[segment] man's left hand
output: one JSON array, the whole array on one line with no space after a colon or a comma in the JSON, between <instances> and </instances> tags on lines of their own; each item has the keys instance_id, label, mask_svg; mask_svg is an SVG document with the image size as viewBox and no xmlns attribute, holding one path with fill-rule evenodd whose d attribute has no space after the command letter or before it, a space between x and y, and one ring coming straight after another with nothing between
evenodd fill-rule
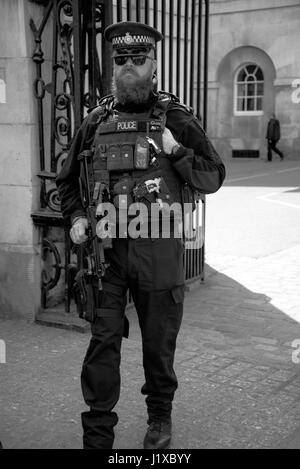
<instances>
[{"instance_id":1,"label":"man's left hand","mask_svg":"<svg viewBox=\"0 0 300 469\"><path fill-rule=\"evenodd\" d=\"M179 143L176 141L171 132L168 128L165 128L162 137L164 153L168 155L170 155L173 153L173 149L174 147L178 147Z\"/></svg>"}]
</instances>

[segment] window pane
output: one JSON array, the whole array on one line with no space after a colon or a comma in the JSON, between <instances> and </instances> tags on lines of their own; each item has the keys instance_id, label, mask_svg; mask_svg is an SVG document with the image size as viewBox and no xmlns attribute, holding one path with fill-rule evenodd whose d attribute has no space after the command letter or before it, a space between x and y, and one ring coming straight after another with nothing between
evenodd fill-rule
<instances>
[{"instance_id":1,"label":"window pane","mask_svg":"<svg viewBox=\"0 0 300 469\"><path fill-rule=\"evenodd\" d=\"M243 98L238 98L237 101L237 111L245 111L245 99Z\"/></svg>"},{"instance_id":2,"label":"window pane","mask_svg":"<svg viewBox=\"0 0 300 469\"><path fill-rule=\"evenodd\" d=\"M263 96L264 92L264 83L258 83L257 86L257 95L259 96Z\"/></svg>"},{"instance_id":3,"label":"window pane","mask_svg":"<svg viewBox=\"0 0 300 469\"><path fill-rule=\"evenodd\" d=\"M243 85L239 84L237 87L237 93L238 97L242 97L245 96L246 92L246 88L245 85L241 84Z\"/></svg>"},{"instance_id":4,"label":"window pane","mask_svg":"<svg viewBox=\"0 0 300 469\"><path fill-rule=\"evenodd\" d=\"M250 96L254 96L255 94L255 84L248 84L247 91L247 95Z\"/></svg>"},{"instance_id":5,"label":"window pane","mask_svg":"<svg viewBox=\"0 0 300 469\"><path fill-rule=\"evenodd\" d=\"M257 106L256 106L258 111L262 111L263 109L263 98L257 98Z\"/></svg>"},{"instance_id":6,"label":"window pane","mask_svg":"<svg viewBox=\"0 0 300 469\"><path fill-rule=\"evenodd\" d=\"M255 109L255 102L253 98L249 98L248 100L247 98L247 111L254 111Z\"/></svg>"},{"instance_id":7,"label":"window pane","mask_svg":"<svg viewBox=\"0 0 300 469\"><path fill-rule=\"evenodd\" d=\"M256 74L256 77L258 81L262 81L264 80L264 76L262 71L259 67Z\"/></svg>"},{"instance_id":8,"label":"window pane","mask_svg":"<svg viewBox=\"0 0 300 469\"><path fill-rule=\"evenodd\" d=\"M255 77L253 76L248 76L247 78L247 82L251 82L255 81Z\"/></svg>"},{"instance_id":9,"label":"window pane","mask_svg":"<svg viewBox=\"0 0 300 469\"><path fill-rule=\"evenodd\" d=\"M238 82L242 82L245 81L246 75L245 69L243 69L239 72L237 80Z\"/></svg>"},{"instance_id":10,"label":"window pane","mask_svg":"<svg viewBox=\"0 0 300 469\"><path fill-rule=\"evenodd\" d=\"M253 74L253 73L255 70L257 66L255 65L248 65L246 68L249 74Z\"/></svg>"}]
</instances>

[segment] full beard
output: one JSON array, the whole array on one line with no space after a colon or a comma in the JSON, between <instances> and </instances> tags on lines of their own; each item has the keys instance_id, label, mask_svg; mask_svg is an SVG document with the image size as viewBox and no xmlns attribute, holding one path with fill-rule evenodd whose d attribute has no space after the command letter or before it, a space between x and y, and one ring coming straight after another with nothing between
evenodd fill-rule
<instances>
[{"instance_id":1,"label":"full beard","mask_svg":"<svg viewBox=\"0 0 300 469\"><path fill-rule=\"evenodd\" d=\"M129 83L125 82L123 76L118 78L114 77L113 80L113 92L116 97L118 101L121 105L139 105L148 103L153 92L153 86L152 77L150 76L142 79L135 76L134 82Z\"/></svg>"}]
</instances>

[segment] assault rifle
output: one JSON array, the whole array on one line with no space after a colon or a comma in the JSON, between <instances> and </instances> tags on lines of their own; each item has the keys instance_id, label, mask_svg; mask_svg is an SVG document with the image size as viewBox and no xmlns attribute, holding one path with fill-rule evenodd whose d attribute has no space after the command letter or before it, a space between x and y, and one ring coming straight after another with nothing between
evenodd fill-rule
<instances>
[{"instance_id":1,"label":"assault rifle","mask_svg":"<svg viewBox=\"0 0 300 469\"><path fill-rule=\"evenodd\" d=\"M102 289L102 279L105 274L106 267L103 240L97 237L96 229L97 223L96 210L98 205L109 199L109 189L105 183L96 182L92 192L91 187L92 166L93 150L84 150L78 157L80 164L80 174L79 183L82 205L86 212L88 222L87 235L88 239L82 248L85 254L82 258L82 264L75 278L75 299L77 306L79 317L93 323L96 318L99 299L99 293Z\"/></svg>"}]
</instances>

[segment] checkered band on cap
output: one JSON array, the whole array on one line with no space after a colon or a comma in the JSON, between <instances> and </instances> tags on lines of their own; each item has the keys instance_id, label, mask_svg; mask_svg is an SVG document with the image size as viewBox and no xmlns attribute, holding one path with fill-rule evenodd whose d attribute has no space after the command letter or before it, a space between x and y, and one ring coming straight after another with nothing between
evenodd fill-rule
<instances>
[{"instance_id":1,"label":"checkered band on cap","mask_svg":"<svg viewBox=\"0 0 300 469\"><path fill-rule=\"evenodd\" d=\"M155 41L154 37L152 37L144 35L132 35L128 32L125 36L117 36L112 38L112 43L114 47L119 46L119 47L124 46L149 45L150 44L154 46L155 45Z\"/></svg>"},{"instance_id":2,"label":"checkered band on cap","mask_svg":"<svg viewBox=\"0 0 300 469\"><path fill-rule=\"evenodd\" d=\"M163 35L157 30L148 24L144 24L139 22L132 22L118 22L110 25L106 28L104 32L104 36L106 40L112 43L114 49L131 47L144 46L151 46L155 47L156 42L163 40Z\"/></svg>"}]
</instances>

